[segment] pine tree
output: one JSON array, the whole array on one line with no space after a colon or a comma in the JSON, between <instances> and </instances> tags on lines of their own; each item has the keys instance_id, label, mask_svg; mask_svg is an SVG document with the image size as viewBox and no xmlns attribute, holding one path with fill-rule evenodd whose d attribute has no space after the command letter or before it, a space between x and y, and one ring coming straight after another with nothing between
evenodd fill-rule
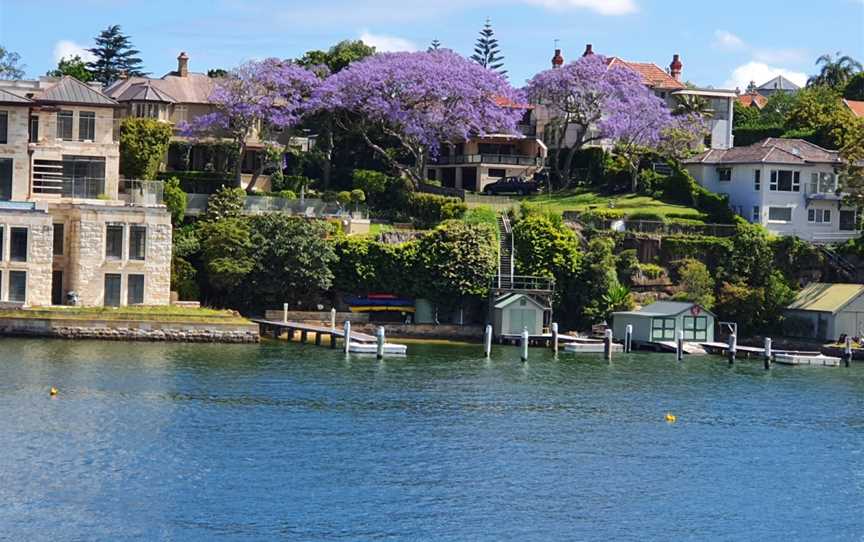
<instances>
[{"instance_id":1,"label":"pine tree","mask_svg":"<svg viewBox=\"0 0 864 542\"><path fill-rule=\"evenodd\" d=\"M507 71L502 69L504 57L500 53L498 45L498 41L494 36L494 31L492 28L490 20L487 18L484 28L480 32L474 49L475 53L471 59L488 69L498 72L506 77Z\"/></svg>"},{"instance_id":2,"label":"pine tree","mask_svg":"<svg viewBox=\"0 0 864 542\"><path fill-rule=\"evenodd\" d=\"M92 72L94 80L106 86L124 74L130 76L142 76L147 75L142 69L142 60L136 56L140 51L133 49L129 37L121 33L119 25L112 25L100 33L95 39L96 47L88 50L97 57L94 61L87 64L88 69Z\"/></svg>"},{"instance_id":3,"label":"pine tree","mask_svg":"<svg viewBox=\"0 0 864 542\"><path fill-rule=\"evenodd\" d=\"M441 45L440 41L437 39L433 39L430 45L427 49L427 52L438 51Z\"/></svg>"}]
</instances>

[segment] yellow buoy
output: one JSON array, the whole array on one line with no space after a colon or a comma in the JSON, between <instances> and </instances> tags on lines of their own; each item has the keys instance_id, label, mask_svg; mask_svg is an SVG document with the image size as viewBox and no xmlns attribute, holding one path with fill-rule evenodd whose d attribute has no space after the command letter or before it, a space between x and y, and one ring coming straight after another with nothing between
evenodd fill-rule
<instances>
[{"instance_id":1,"label":"yellow buoy","mask_svg":"<svg viewBox=\"0 0 864 542\"><path fill-rule=\"evenodd\" d=\"M670 413L666 413L665 418L665 420L669 423L674 423L677 421L677 417L674 414Z\"/></svg>"},{"instance_id":2,"label":"yellow buoy","mask_svg":"<svg viewBox=\"0 0 864 542\"><path fill-rule=\"evenodd\" d=\"M49 392L51 396L55 396L59 393L58 392L57 388L52 386Z\"/></svg>"}]
</instances>

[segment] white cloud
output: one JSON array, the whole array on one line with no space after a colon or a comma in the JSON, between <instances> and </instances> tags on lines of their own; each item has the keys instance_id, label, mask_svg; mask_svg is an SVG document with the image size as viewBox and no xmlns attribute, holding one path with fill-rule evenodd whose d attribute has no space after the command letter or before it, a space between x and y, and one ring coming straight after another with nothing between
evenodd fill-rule
<instances>
[{"instance_id":1,"label":"white cloud","mask_svg":"<svg viewBox=\"0 0 864 542\"><path fill-rule=\"evenodd\" d=\"M727 88L738 88L743 91L752 80L758 85L762 84L779 75L781 75L795 83L801 86L806 85L807 75L804 73L771 66L761 62L751 61L734 69L729 80L723 85Z\"/></svg>"},{"instance_id":2,"label":"white cloud","mask_svg":"<svg viewBox=\"0 0 864 542\"><path fill-rule=\"evenodd\" d=\"M715 38L714 45L719 48L727 50L740 50L746 48L745 42L738 36L726 30L716 30L714 33Z\"/></svg>"},{"instance_id":3,"label":"white cloud","mask_svg":"<svg viewBox=\"0 0 864 542\"><path fill-rule=\"evenodd\" d=\"M76 56L80 56L82 60L86 62L94 60L94 56L83 46L68 40L61 40L56 42L53 49L53 56L54 62L58 62L62 59Z\"/></svg>"},{"instance_id":4,"label":"white cloud","mask_svg":"<svg viewBox=\"0 0 864 542\"><path fill-rule=\"evenodd\" d=\"M523 0L528 3L545 7L551 9L561 10L575 8L581 8L591 10L603 15L623 15L638 12L638 7L634 0Z\"/></svg>"},{"instance_id":5,"label":"white cloud","mask_svg":"<svg viewBox=\"0 0 864 542\"><path fill-rule=\"evenodd\" d=\"M359 39L368 45L374 46L378 52L413 51L418 51L417 45L411 41L400 37L377 34L373 34L368 31L363 31Z\"/></svg>"}]
</instances>

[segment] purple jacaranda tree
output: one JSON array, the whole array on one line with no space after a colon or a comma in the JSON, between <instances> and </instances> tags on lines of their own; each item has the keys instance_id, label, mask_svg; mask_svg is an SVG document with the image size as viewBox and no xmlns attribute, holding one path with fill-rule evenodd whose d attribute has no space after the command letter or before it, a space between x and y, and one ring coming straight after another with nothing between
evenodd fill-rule
<instances>
[{"instance_id":1,"label":"purple jacaranda tree","mask_svg":"<svg viewBox=\"0 0 864 542\"><path fill-rule=\"evenodd\" d=\"M317 93L320 107L335 112L337 121L343 128L357 130L375 154L396 171L411 180L416 188L425 178L425 169L429 159L438 155L442 143L465 141L470 137L493 133L516 133L516 124L523 112L505 104L520 101L520 95L498 74L445 49L424 52L400 53L380 53L353 64L327 79ZM375 134L383 134L398 146L396 154L375 138Z\"/></svg>"},{"instance_id":2,"label":"purple jacaranda tree","mask_svg":"<svg viewBox=\"0 0 864 542\"><path fill-rule=\"evenodd\" d=\"M312 106L311 96L320 83L320 79L312 72L291 62L274 58L247 62L232 70L224 77L217 81L209 98L215 110L181 126L182 134L192 137L230 137L236 145L238 154L235 166L236 185L241 184L241 167L244 154L250 142L260 142L264 148L259 165L246 190L252 191L266 165L279 165L285 149L276 140L277 133L295 126Z\"/></svg>"},{"instance_id":3,"label":"purple jacaranda tree","mask_svg":"<svg viewBox=\"0 0 864 542\"><path fill-rule=\"evenodd\" d=\"M525 90L530 101L546 107L549 115L547 130L551 133L556 155L552 165L554 174L565 187L569 185L570 170L575 153L589 143L596 142L621 143L627 146L658 142L663 129L672 119L662 100L656 97L643 83L640 76L628 68L609 64L602 55L588 55L562 67L550 69L537 74L529 82ZM564 152L563 164L559 155Z\"/></svg>"}]
</instances>

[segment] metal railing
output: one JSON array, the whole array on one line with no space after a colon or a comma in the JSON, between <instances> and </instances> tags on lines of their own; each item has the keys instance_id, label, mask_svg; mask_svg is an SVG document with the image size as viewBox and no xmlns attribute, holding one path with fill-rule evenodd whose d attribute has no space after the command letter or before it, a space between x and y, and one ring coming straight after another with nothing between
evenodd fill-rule
<instances>
[{"instance_id":1,"label":"metal railing","mask_svg":"<svg viewBox=\"0 0 864 542\"><path fill-rule=\"evenodd\" d=\"M433 165L481 164L497 164L510 165L533 166L535 167L544 165L545 158L523 155L484 154L470 154L468 155L441 156L431 161Z\"/></svg>"},{"instance_id":2,"label":"metal railing","mask_svg":"<svg viewBox=\"0 0 864 542\"><path fill-rule=\"evenodd\" d=\"M554 292L555 280L547 277L527 276L520 276L514 275L506 286L499 287L509 290L532 292ZM493 281L492 288L498 287L497 278Z\"/></svg>"},{"instance_id":3,"label":"metal railing","mask_svg":"<svg viewBox=\"0 0 864 542\"><path fill-rule=\"evenodd\" d=\"M33 178L33 190L34 194L46 195L67 198L96 199L104 199L108 197L105 192L105 178L100 178L80 177L76 178L43 176L45 177Z\"/></svg>"},{"instance_id":4,"label":"metal railing","mask_svg":"<svg viewBox=\"0 0 864 542\"><path fill-rule=\"evenodd\" d=\"M142 180L121 180L119 184L119 198L129 205L144 206L158 206L163 204L164 183L162 181Z\"/></svg>"}]
</instances>

